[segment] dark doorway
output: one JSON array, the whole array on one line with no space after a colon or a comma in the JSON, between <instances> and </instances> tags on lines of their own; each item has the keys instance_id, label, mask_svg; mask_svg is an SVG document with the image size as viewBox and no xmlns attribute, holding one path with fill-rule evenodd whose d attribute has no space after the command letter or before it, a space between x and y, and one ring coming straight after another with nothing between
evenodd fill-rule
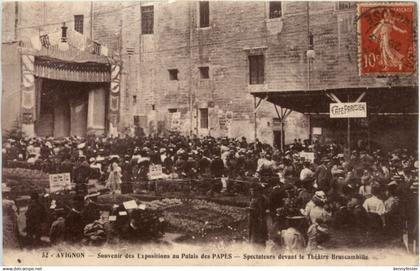
<instances>
[{"instance_id":1,"label":"dark doorway","mask_svg":"<svg viewBox=\"0 0 420 271\"><path fill-rule=\"evenodd\" d=\"M273 145L280 150L281 150L281 138L282 134L281 136L282 131L280 130L274 130L273 132L274 136ZM283 137L284 139L284 135L283 133Z\"/></svg>"},{"instance_id":2,"label":"dark doorway","mask_svg":"<svg viewBox=\"0 0 420 271\"><path fill-rule=\"evenodd\" d=\"M86 136L87 130L87 119L88 109L89 91L92 87L91 84L56 80L43 79L41 90L37 90L40 94L39 108L40 108L36 126L37 135L46 137L51 136L58 137L79 136L83 137Z\"/></svg>"}]
</instances>

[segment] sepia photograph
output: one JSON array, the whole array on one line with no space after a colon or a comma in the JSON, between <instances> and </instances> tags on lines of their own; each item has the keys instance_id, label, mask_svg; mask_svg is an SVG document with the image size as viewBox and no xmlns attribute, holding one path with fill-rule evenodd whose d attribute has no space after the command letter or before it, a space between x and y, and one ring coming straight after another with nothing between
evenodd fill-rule
<instances>
[{"instance_id":1,"label":"sepia photograph","mask_svg":"<svg viewBox=\"0 0 420 271\"><path fill-rule=\"evenodd\" d=\"M2 212L2 266L166 266L170 265L229 266L391 266L419 267L419 189L418 134L419 110L417 2L339 1L226 1L161 0L157 1L2 1L1 88L2 167L1 180Z\"/></svg>"}]
</instances>

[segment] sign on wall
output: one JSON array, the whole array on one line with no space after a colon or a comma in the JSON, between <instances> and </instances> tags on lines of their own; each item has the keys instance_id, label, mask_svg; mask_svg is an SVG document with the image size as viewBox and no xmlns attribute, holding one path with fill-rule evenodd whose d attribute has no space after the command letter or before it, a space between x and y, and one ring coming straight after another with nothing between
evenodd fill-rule
<instances>
[{"instance_id":1,"label":"sign on wall","mask_svg":"<svg viewBox=\"0 0 420 271\"><path fill-rule=\"evenodd\" d=\"M322 127L313 127L312 130L312 134L315 135L322 135Z\"/></svg>"},{"instance_id":2,"label":"sign on wall","mask_svg":"<svg viewBox=\"0 0 420 271\"><path fill-rule=\"evenodd\" d=\"M331 103L330 106L330 118L366 118L367 116L367 106L365 102L361 102L357 103Z\"/></svg>"}]
</instances>

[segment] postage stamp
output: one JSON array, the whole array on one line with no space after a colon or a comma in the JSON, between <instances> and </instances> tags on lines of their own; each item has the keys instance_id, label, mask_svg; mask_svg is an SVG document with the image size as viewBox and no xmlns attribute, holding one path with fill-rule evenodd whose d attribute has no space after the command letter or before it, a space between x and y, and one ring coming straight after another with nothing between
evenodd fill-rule
<instances>
[{"instance_id":1,"label":"postage stamp","mask_svg":"<svg viewBox=\"0 0 420 271\"><path fill-rule=\"evenodd\" d=\"M393 75L414 73L416 69L415 46L414 40L415 6L413 3L359 3L358 8L359 64L359 75Z\"/></svg>"}]
</instances>

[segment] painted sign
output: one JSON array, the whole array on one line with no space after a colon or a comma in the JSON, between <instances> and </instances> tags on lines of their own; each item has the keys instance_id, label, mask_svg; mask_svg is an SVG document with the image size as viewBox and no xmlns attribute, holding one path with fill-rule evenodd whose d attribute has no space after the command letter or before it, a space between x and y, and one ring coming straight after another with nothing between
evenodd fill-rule
<instances>
[{"instance_id":1,"label":"painted sign","mask_svg":"<svg viewBox=\"0 0 420 271\"><path fill-rule=\"evenodd\" d=\"M367 106L365 102L361 102L357 103L331 103L330 106L330 118L366 118L367 116Z\"/></svg>"},{"instance_id":2,"label":"painted sign","mask_svg":"<svg viewBox=\"0 0 420 271\"><path fill-rule=\"evenodd\" d=\"M312 130L312 134L315 135L322 135L322 127L313 127Z\"/></svg>"},{"instance_id":3,"label":"painted sign","mask_svg":"<svg viewBox=\"0 0 420 271\"><path fill-rule=\"evenodd\" d=\"M49 174L50 193L52 193L65 190L70 190L71 188L71 182L70 173L62 173L60 174Z\"/></svg>"},{"instance_id":4,"label":"painted sign","mask_svg":"<svg viewBox=\"0 0 420 271\"><path fill-rule=\"evenodd\" d=\"M153 164L149 166L149 172L148 174L149 180L161 179L165 177L165 176L162 171L162 166L160 165L155 165Z\"/></svg>"},{"instance_id":5,"label":"painted sign","mask_svg":"<svg viewBox=\"0 0 420 271\"><path fill-rule=\"evenodd\" d=\"M300 157L305 158L305 161L310 161L308 162L314 163L315 158L315 154L312 152L300 152L299 155Z\"/></svg>"}]
</instances>

